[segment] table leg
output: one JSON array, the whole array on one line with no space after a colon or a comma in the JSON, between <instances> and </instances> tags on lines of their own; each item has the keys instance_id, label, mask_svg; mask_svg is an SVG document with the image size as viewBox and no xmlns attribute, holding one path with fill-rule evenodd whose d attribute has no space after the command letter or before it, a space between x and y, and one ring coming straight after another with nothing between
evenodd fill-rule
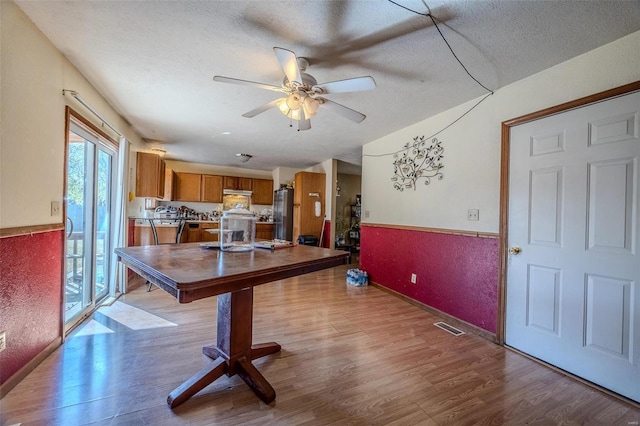
<instances>
[{"instance_id":1,"label":"table leg","mask_svg":"<svg viewBox=\"0 0 640 426\"><path fill-rule=\"evenodd\" d=\"M275 400L275 390L250 361L280 351L281 346L274 342L252 345L252 324L253 288L249 287L240 291L219 295L218 304L217 344L203 347L203 353L216 361L212 365L205 368L170 393L167 401L170 407L174 408L182 403L224 374L231 376L238 374L260 399L268 404Z\"/></svg>"},{"instance_id":2,"label":"table leg","mask_svg":"<svg viewBox=\"0 0 640 426\"><path fill-rule=\"evenodd\" d=\"M225 373L227 369L227 365L224 359L219 359L219 360L204 368L170 393L167 399L167 403L171 408L175 408L187 400L205 387L210 384Z\"/></svg>"}]
</instances>

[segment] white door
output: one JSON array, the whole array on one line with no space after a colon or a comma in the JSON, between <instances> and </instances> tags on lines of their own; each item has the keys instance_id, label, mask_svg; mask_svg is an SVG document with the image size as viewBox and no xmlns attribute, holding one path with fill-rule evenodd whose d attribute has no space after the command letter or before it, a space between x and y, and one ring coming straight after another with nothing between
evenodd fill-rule
<instances>
[{"instance_id":1,"label":"white door","mask_svg":"<svg viewBox=\"0 0 640 426\"><path fill-rule=\"evenodd\" d=\"M506 302L506 344L636 401L640 401L640 260L638 255L640 184L638 165L640 154L639 127L640 91L512 127L510 135L508 242L510 252L507 267Z\"/></svg>"}]
</instances>

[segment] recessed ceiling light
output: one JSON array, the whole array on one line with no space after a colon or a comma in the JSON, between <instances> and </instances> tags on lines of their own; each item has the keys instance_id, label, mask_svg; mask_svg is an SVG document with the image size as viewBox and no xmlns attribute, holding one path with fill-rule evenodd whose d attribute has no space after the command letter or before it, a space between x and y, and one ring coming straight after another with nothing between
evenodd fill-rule
<instances>
[{"instance_id":1,"label":"recessed ceiling light","mask_svg":"<svg viewBox=\"0 0 640 426\"><path fill-rule=\"evenodd\" d=\"M229 135L232 133L230 132L226 131L228 132L223 132L220 134L225 135Z\"/></svg>"}]
</instances>

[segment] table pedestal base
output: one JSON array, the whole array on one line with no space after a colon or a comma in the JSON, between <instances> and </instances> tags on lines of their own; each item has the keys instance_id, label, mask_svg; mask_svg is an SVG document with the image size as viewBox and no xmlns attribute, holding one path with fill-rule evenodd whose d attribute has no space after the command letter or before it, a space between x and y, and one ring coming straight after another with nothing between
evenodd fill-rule
<instances>
[{"instance_id":1,"label":"table pedestal base","mask_svg":"<svg viewBox=\"0 0 640 426\"><path fill-rule=\"evenodd\" d=\"M178 406L224 374L230 377L237 374L253 391L261 400L268 404L274 401L276 396L274 389L250 361L280 351L282 346L274 342L251 345L252 329L252 319L253 287L218 296L218 318L217 345L203 346L203 353L215 361L204 368L170 393L167 399L168 404L172 409Z\"/></svg>"}]
</instances>

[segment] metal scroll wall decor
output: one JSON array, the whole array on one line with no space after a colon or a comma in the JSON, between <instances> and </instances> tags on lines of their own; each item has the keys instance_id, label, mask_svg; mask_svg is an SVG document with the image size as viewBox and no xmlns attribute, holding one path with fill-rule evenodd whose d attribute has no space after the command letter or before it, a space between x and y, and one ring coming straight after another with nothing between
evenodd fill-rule
<instances>
[{"instance_id":1,"label":"metal scroll wall decor","mask_svg":"<svg viewBox=\"0 0 640 426\"><path fill-rule=\"evenodd\" d=\"M434 137L430 142L426 141L424 136L418 137L417 135L412 141L405 144L402 150L394 154L394 175L391 179L394 183L394 189L401 191L412 188L416 190L416 184L419 179L424 179L424 185L430 184L432 178L443 179L443 175L440 170L444 167L442 161L444 149L441 141Z\"/></svg>"}]
</instances>

